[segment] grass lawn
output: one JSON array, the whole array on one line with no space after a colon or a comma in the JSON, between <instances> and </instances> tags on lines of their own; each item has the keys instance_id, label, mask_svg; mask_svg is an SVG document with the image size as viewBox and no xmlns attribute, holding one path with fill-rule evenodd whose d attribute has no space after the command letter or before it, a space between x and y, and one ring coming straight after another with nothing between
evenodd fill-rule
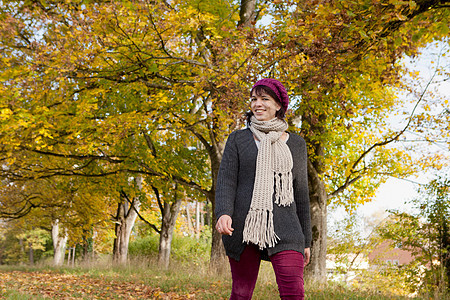
<instances>
[{"instance_id":1,"label":"grass lawn","mask_svg":"<svg viewBox=\"0 0 450 300\"><path fill-rule=\"evenodd\" d=\"M0 266L0 298L5 299L228 299L231 286L230 274L220 275L213 274L204 267L181 264L173 265L166 271L161 271L153 261L134 261L127 266L117 267L106 264L87 265L83 266L55 268L43 265L34 267L20 266ZM378 299L408 299L391 295L383 295L375 291L360 291L334 284L323 286L306 283L307 299ZM275 278L270 263L263 261L253 299L264 300L279 299Z\"/></svg>"}]
</instances>

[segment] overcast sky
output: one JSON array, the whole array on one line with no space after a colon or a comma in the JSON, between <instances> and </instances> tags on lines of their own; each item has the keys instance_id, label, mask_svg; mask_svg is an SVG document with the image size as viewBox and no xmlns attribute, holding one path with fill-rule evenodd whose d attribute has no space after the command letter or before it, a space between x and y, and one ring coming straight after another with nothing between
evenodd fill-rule
<instances>
[{"instance_id":1,"label":"overcast sky","mask_svg":"<svg viewBox=\"0 0 450 300\"><path fill-rule=\"evenodd\" d=\"M406 179L391 178L378 189L375 200L358 208L357 214L362 217L369 217L375 214L379 214L388 210L397 209L403 211L407 211L411 208L406 203L412 199L418 197L417 190L419 184L425 184L433 178L433 172L428 172ZM424 87L431 77L438 62L446 71L450 70L450 60L449 41L431 45L422 51L422 55L414 59L407 57L402 61L407 67L420 72L420 86ZM429 87L435 89L447 102L446 107L449 108L450 98L450 79L446 76L436 77L435 82ZM450 163L450 153L448 144L442 144L435 146L426 146L435 151L439 151L447 156ZM337 210L330 210L329 221L338 220L345 216L342 208ZM393 121L393 127L400 130L407 122L396 117ZM446 52L446 56L439 55L442 51ZM442 110L442 106L437 108Z\"/></svg>"}]
</instances>

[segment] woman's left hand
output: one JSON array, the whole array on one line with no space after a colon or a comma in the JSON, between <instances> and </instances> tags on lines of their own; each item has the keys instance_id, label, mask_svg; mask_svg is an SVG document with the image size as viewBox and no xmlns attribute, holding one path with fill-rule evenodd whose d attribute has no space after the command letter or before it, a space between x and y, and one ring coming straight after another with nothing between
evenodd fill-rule
<instances>
[{"instance_id":1,"label":"woman's left hand","mask_svg":"<svg viewBox=\"0 0 450 300\"><path fill-rule=\"evenodd\" d=\"M310 253L310 248L305 248L304 253L305 254L304 257L304 265L305 267L309 264L310 260L310 256L311 252Z\"/></svg>"}]
</instances>

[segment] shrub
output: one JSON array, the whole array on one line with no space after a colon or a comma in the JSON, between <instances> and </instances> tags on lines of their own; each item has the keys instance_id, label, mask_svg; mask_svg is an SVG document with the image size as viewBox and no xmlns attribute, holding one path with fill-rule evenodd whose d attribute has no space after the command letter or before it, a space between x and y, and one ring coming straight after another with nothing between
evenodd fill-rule
<instances>
[{"instance_id":1,"label":"shrub","mask_svg":"<svg viewBox=\"0 0 450 300\"><path fill-rule=\"evenodd\" d=\"M128 250L128 252L131 257L136 256L156 256L158 255L159 243L159 235L147 235L149 236L142 237L130 242Z\"/></svg>"},{"instance_id":2,"label":"shrub","mask_svg":"<svg viewBox=\"0 0 450 300\"><path fill-rule=\"evenodd\" d=\"M211 244L207 234L202 235L199 239L192 237L179 235L175 234L172 241L171 258L181 262L192 262L196 264L203 263L209 260ZM158 256L159 242L159 235L148 235L148 236L136 239L129 244L129 253L130 257L136 258L140 256L153 257Z\"/></svg>"}]
</instances>

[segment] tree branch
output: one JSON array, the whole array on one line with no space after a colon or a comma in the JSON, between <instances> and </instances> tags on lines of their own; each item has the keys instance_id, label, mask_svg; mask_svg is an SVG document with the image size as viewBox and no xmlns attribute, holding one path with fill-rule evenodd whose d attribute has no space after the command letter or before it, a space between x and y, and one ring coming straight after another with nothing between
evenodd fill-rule
<instances>
[{"instance_id":1,"label":"tree branch","mask_svg":"<svg viewBox=\"0 0 450 300\"><path fill-rule=\"evenodd\" d=\"M409 117L408 116L408 121L404 128L398 132L395 136L387 138L383 141L374 144L361 154L357 160L351 165L350 173L347 177L343 185L339 187L334 191L328 195L328 198L332 198L345 190L349 186L355 182L363 176L358 174L356 177L352 178L356 172L354 171L357 165L373 150L378 147L382 147L390 143L398 140L400 136L404 134L411 124L416 110L418 106L422 101L433 80L437 73L437 68L435 71L422 92L419 98L416 102L412 111Z\"/></svg>"},{"instance_id":2,"label":"tree branch","mask_svg":"<svg viewBox=\"0 0 450 300\"><path fill-rule=\"evenodd\" d=\"M139 218L152 228L159 234L162 232L152 223L151 223L141 215L138 209L137 210L134 204L134 200L130 200L126 193L124 191L120 191L120 192L128 202L133 210L134 210Z\"/></svg>"},{"instance_id":3,"label":"tree branch","mask_svg":"<svg viewBox=\"0 0 450 300\"><path fill-rule=\"evenodd\" d=\"M154 186L153 185L151 186L153 191L154 191L155 195L156 196L158 205L161 212L163 211L163 207L162 202L160 198L160 194L158 189Z\"/></svg>"}]
</instances>

